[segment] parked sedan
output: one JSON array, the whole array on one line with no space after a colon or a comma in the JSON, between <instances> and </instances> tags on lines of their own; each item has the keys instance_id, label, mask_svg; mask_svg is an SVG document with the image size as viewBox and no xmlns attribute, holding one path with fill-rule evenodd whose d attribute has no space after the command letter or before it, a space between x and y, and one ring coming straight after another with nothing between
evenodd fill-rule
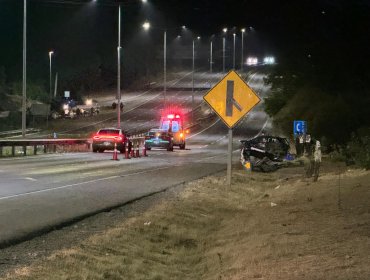
<instances>
[{"instance_id":1,"label":"parked sedan","mask_svg":"<svg viewBox=\"0 0 370 280\"><path fill-rule=\"evenodd\" d=\"M128 137L127 136L122 130L123 129L111 128L103 128L98 131L93 137L93 141L92 148L93 152L103 152L106 150L114 150L115 144L117 144L117 150L121 152L122 153L124 153L126 149L126 145L128 145L128 147L129 151L130 151L132 144Z\"/></svg>"},{"instance_id":2,"label":"parked sedan","mask_svg":"<svg viewBox=\"0 0 370 280\"><path fill-rule=\"evenodd\" d=\"M173 139L173 135L172 133L165 130L159 129L151 129L145 136L145 146L147 150L151 150L151 148L163 148L168 150L166 151L173 151L173 145L174 147Z\"/></svg>"}]
</instances>

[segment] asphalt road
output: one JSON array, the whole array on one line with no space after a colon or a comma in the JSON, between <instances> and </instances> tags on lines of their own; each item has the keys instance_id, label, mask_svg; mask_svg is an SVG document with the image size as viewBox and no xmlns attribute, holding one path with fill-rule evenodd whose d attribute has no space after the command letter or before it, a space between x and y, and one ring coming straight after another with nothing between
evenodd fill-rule
<instances>
[{"instance_id":1,"label":"asphalt road","mask_svg":"<svg viewBox=\"0 0 370 280\"><path fill-rule=\"evenodd\" d=\"M26 239L59 226L93 214L166 189L172 186L200 178L226 169L228 129L216 116L207 115L209 109L201 104L203 96L209 87L217 82L224 75L201 73L196 76L195 108L194 120L191 120L192 97L190 91L183 86L192 82L188 74L184 73L183 79L172 81L171 89L166 94L167 103L184 111L188 124L202 122L193 128L188 137L186 150L175 149L173 153L162 150L151 150L148 157L126 160L120 155L120 161L111 161L112 153L74 153L52 154L25 157L0 159L0 246L5 246L10 243ZM163 106L163 96L161 91L149 91L140 93L128 93L123 96L125 106L122 121L125 129L133 132L145 130L157 126ZM245 117L234 130L234 161L239 160L238 140L252 137L269 128L269 121L260 104ZM269 93L263 82L263 75L256 73L248 77L248 82L261 97ZM114 126L115 122L111 120L103 124L107 126ZM180 89L176 90L177 84Z\"/></svg>"}]
</instances>

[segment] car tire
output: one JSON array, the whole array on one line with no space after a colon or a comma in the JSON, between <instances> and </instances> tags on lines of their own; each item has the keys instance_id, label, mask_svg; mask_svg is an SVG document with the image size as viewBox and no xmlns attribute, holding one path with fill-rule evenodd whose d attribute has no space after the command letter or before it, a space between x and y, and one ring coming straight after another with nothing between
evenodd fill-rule
<instances>
[{"instance_id":1,"label":"car tire","mask_svg":"<svg viewBox=\"0 0 370 280\"><path fill-rule=\"evenodd\" d=\"M179 145L180 149L181 150L185 150L185 144L186 143L182 144Z\"/></svg>"},{"instance_id":2,"label":"car tire","mask_svg":"<svg viewBox=\"0 0 370 280\"><path fill-rule=\"evenodd\" d=\"M171 151L171 153L174 149L173 144L169 144L171 145L167 148L167 151Z\"/></svg>"},{"instance_id":3,"label":"car tire","mask_svg":"<svg viewBox=\"0 0 370 280\"><path fill-rule=\"evenodd\" d=\"M98 151L99 153L103 153L104 151L104 149L99 149Z\"/></svg>"},{"instance_id":4,"label":"car tire","mask_svg":"<svg viewBox=\"0 0 370 280\"><path fill-rule=\"evenodd\" d=\"M98 149L93 147L92 151L95 153L97 153Z\"/></svg>"}]
</instances>

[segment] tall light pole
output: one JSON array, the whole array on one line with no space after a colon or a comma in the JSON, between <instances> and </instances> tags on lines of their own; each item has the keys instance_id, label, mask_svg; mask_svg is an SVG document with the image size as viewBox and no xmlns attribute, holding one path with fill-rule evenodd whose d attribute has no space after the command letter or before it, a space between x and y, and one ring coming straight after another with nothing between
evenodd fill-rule
<instances>
[{"instance_id":1,"label":"tall light pole","mask_svg":"<svg viewBox=\"0 0 370 280\"><path fill-rule=\"evenodd\" d=\"M235 71L235 51L236 39L236 35L237 34L233 33L233 68Z\"/></svg>"},{"instance_id":2,"label":"tall light pole","mask_svg":"<svg viewBox=\"0 0 370 280\"><path fill-rule=\"evenodd\" d=\"M242 28L241 31L242 35L241 44L241 71L243 71L244 59L244 38L245 28Z\"/></svg>"},{"instance_id":3,"label":"tall light pole","mask_svg":"<svg viewBox=\"0 0 370 280\"><path fill-rule=\"evenodd\" d=\"M167 55L167 42L166 44L167 38L167 33L168 32L164 31L164 47L163 45L164 51L164 86L163 84L164 90L163 92L164 96L164 108L166 108L166 92L167 86L166 88L167 78L166 79L167 71L166 67Z\"/></svg>"},{"instance_id":4,"label":"tall light pole","mask_svg":"<svg viewBox=\"0 0 370 280\"><path fill-rule=\"evenodd\" d=\"M213 60L213 42L211 39L210 46L210 72L212 75Z\"/></svg>"},{"instance_id":5,"label":"tall light pole","mask_svg":"<svg viewBox=\"0 0 370 280\"><path fill-rule=\"evenodd\" d=\"M168 31L164 30L163 41L163 76L164 74L163 89L164 107L166 107L166 100L167 82L167 32ZM149 30L151 26L149 22L147 21L141 26L145 29L143 30Z\"/></svg>"},{"instance_id":6,"label":"tall light pole","mask_svg":"<svg viewBox=\"0 0 370 280\"><path fill-rule=\"evenodd\" d=\"M192 120L194 123L194 79L195 63L195 39L193 39L192 46L192 52L193 56L192 57ZM200 38L198 35L197 40L200 40Z\"/></svg>"},{"instance_id":7,"label":"tall light pole","mask_svg":"<svg viewBox=\"0 0 370 280\"><path fill-rule=\"evenodd\" d=\"M49 97L51 101L52 98L52 56L54 53L53 51L49 51L49 79L50 77L49 84Z\"/></svg>"},{"instance_id":8,"label":"tall light pole","mask_svg":"<svg viewBox=\"0 0 370 280\"><path fill-rule=\"evenodd\" d=\"M24 0L24 6L23 13L24 11L23 26L23 73L22 94L22 137L25 138L26 134L26 83L26 57L27 29L27 0Z\"/></svg>"},{"instance_id":9,"label":"tall light pole","mask_svg":"<svg viewBox=\"0 0 370 280\"><path fill-rule=\"evenodd\" d=\"M227 28L225 28L224 27L223 32L225 35L223 37L223 71L225 74L225 53L226 39L225 37L227 32Z\"/></svg>"},{"instance_id":10,"label":"tall light pole","mask_svg":"<svg viewBox=\"0 0 370 280\"><path fill-rule=\"evenodd\" d=\"M121 79L121 4L119 4L118 17L118 37L117 56L117 128L121 128Z\"/></svg>"}]
</instances>

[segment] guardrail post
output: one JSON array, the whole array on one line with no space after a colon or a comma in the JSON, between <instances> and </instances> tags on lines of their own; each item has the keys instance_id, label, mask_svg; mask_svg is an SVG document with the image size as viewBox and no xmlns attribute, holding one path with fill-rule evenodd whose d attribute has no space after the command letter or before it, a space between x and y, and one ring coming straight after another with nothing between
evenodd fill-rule
<instances>
[{"instance_id":1,"label":"guardrail post","mask_svg":"<svg viewBox=\"0 0 370 280\"><path fill-rule=\"evenodd\" d=\"M26 156L27 154L27 146L23 146L23 156Z\"/></svg>"},{"instance_id":2,"label":"guardrail post","mask_svg":"<svg viewBox=\"0 0 370 280\"><path fill-rule=\"evenodd\" d=\"M45 144L43 145L44 149L44 154L48 153L47 152L47 144Z\"/></svg>"},{"instance_id":3,"label":"guardrail post","mask_svg":"<svg viewBox=\"0 0 370 280\"><path fill-rule=\"evenodd\" d=\"M3 148L4 147L0 146L0 157L4 156L3 155Z\"/></svg>"},{"instance_id":4,"label":"guardrail post","mask_svg":"<svg viewBox=\"0 0 370 280\"><path fill-rule=\"evenodd\" d=\"M15 146L13 144L12 149L12 155L14 158L15 154Z\"/></svg>"},{"instance_id":5,"label":"guardrail post","mask_svg":"<svg viewBox=\"0 0 370 280\"><path fill-rule=\"evenodd\" d=\"M55 143L53 146L53 152L56 153L57 147Z\"/></svg>"},{"instance_id":6,"label":"guardrail post","mask_svg":"<svg viewBox=\"0 0 370 280\"><path fill-rule=\"evenodd\" d=\"M34 148L34 155L37 155L37 145L35 145Z\"/></svg>"}]
</instances>

